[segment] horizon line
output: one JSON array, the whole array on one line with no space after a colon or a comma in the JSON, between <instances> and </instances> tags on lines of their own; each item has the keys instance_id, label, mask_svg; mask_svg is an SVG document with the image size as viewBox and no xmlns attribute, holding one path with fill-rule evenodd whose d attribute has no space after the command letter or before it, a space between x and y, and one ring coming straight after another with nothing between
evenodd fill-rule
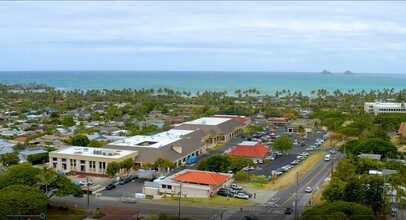
<instances>
[{"instance_id":1,"label":"horizon line","mask_svg":"<svg viewBox=\"0 0 406 220\"><path fill-rule=\"evenodd\" d=\"M321 72L312 72L306 71L302 72L294 71L260 71L250 70L246 71L228 70L0 70L0 72L203 72L212 73L210 72L217 73L221 72L226 73L305 73L314 74L314 73L322 75L345 75L368 74L398 74L402 75L406 73L392 73L386 72L388 73L376 72L354 72L350 71L354 74L344 74L347 70L343 72L331 72L331 74L321 74Z\"/></svg>"}]
</instances>

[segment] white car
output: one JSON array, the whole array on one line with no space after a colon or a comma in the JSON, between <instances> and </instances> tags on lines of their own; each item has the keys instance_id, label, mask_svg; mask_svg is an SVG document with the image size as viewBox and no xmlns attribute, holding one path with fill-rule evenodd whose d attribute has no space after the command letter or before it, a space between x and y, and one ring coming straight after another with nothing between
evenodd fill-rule
<instances>
[{"instance_id":1,"label":"white car","mask_svg":"<svg viewBox=\"0 0 406 220\"><path fill-rule=\"evenodd\" d=\"M235 194L236 199L237 198L244 199L249 199L249 196L247 194L243 193L239 193Z\"/></svg>"},{"instance_id":2,"label":"white car","mask_svg":"<svg viewBox=\"0 0 406 220\"><path fill-rule=\"evenodd\" d=\"M232 184L231 183L230 188L237 190L241 190L243 187L237 184Z\"/></svg>"},{"instance_id":3,"label":"white car","mask_svg":"<svg viewBox=\"0 0 406 220\"><path fill-rule=\"evenodd\" d=\"M306 187L305 193L306 192L307 193L311 193L312 192L312 188L310 187Z\"/></svg>"},{"instance_id":4,"label":"white car","mask_svg":"<svg viewBox=\"0 0 406 220\"><path fill-rule=\"evenodd\" d=\"M261 160L261 159L257 161L259 164L263 164L264 163L263 160Z\"/></svg>"}]
</instances>

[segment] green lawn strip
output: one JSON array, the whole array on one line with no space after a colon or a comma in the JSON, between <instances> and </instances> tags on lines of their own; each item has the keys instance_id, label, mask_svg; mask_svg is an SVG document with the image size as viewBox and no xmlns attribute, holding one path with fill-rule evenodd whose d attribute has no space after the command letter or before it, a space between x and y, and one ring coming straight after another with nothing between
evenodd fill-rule
<instances>
[{"instance_id":1,"label":"green lawn strip","mask_svg":"<svg viewBox=\"0 0 406 220\"><path fill-rule=\"evenodd\" d=\"M72 220L81 219L85 218L88 214L86 211L79 209L70 208L59 206L61 207L52 206L51 207L47 209L45 213L46 215L46 219L51 220Z\"/></svg>"}]
</instances>

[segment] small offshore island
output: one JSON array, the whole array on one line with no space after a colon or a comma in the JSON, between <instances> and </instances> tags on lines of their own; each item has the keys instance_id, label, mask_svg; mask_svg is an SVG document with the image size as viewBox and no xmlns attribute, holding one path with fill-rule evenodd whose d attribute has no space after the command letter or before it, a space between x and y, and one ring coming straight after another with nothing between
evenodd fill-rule
<instances>
[{"instance_id":1,"label":"small offshore island","mask_svg":"<svg viewBox=\"0 0 406 220\"><path fill-rule=\"evenodd\" d=\"M326 70L324 70L320 73L323 75L333 75L335 74L331 72Z\"/></svg>"}]
</instances>

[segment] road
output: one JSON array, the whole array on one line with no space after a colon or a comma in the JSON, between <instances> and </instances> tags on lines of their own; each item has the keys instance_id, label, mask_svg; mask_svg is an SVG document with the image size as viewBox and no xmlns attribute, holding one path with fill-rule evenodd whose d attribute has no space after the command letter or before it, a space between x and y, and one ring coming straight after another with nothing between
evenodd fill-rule
<instances>
[{"instance_id":1,"label":"road","mask_svg":"<svg viewBox=\"0 0 406 220\"><path fill-rule=\"evenodd\" d=\"M260 207L252 207L246 208L242 211L236 212L230 217L227 219L243 219L244 215L252 214L258 217L259 220L272 219L289 220L294 218L294 212L290 215L285 215L284 210L288 207L294 210L295 206L295 193L297 188L297 205L298 215L302 212L305 206L309 205L309 202L314 191L311 193L305 193L305 187L309 186L316 190L324 180L328 177L331 172L332 168L336 165L336 162L344 158L344 154L338 153L334 155L334 159L329 162L325 162L323 158L315 165L311 171L299 179L297 187L296 184L292 184L292 185L284 189L279 191L262 206Z\"/></svg>"},{"instance_id":2,"label":"road","mask_svg":"<svg viewBox=\"0 0 406 220\"><path fill-rule=\"evenodd\" d=\"M117 198L112 198L106 197L106 199L96 199L90 198L90 209L93 210L107 206L114 206L121 207L140 212L140 215L146 214L147 215L151 214L156 215L160 213L165 213L169 215L178 216L179 206L175 204L171 205L153 204L148 202L138 202L134 204L124 203L117 200ZM189 217L199 219L210 219L221 211L217 209L198 207L189 207L181 207L181 216L185 217ZM55 197L51 198L52 204L61 204L65 206L76 206L87 210L87 197L77 198L70 196L65 197Z\"/></svg>"}]
</instances>

